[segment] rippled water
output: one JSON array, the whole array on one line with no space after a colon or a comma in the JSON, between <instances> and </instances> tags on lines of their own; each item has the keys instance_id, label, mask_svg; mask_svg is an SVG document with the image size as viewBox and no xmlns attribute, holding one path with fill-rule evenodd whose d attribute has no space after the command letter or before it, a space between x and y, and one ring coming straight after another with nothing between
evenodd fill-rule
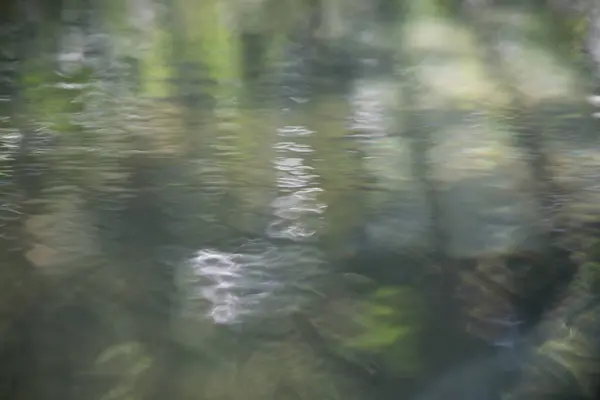
<instances>
[{"instance_id":1,"label":"rippled water","mask_svg":"<svg viewBox=\"0 0 600 400\"><path fill-rule=\"evenodd\" d=\"M4 267L0 282L0 397L9 399L266 399L444 399L547 398L548 393L574 393L575 389L552 376L573 374L585 394L595 393L588 372L596 365L597 310L593 278L575 273L574 259L593 263L593 236L578 230L598 223L598 100L594 97L596 40L593 2L462 2L420 1L182 0L70 1L56 2L8 2L0 12L0 251ZM568 351L594 359L584 363Z\"/></svg>"}]
</instances>

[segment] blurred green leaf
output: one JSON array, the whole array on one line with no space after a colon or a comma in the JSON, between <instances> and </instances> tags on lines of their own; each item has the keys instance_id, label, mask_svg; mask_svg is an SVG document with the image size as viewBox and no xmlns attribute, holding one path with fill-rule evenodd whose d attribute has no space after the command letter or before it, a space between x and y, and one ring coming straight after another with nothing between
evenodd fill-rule
<instances>
[{"instance_id":1,"label":"blurred green leaf","mask_svg":"<svg viewBox=\"0 0 600 400\"><path fill-rule=\"evenodd\" d=\"M414 332L410 327L400 327L388 326L386 327L378 327L377 329L371 330L360 336L349 341L349 345L358 348L368 349L371 348L379 348L392 345L402 338Z\"/></svg>"}]
</instances>

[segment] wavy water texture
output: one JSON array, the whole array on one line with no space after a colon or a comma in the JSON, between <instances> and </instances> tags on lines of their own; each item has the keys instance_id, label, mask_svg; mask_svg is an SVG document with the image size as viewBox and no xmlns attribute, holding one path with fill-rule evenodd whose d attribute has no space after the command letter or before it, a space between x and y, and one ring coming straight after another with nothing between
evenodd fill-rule
<instances>
[{"instance_id":1,"label":"wavy water texture","mask_svg":"<svg viewBox=\"0 0 600 400\"><path fill-rule=\"evenodd\" d=\"M313 152L312 148L300 140L315 133L304 126L286 126L278 130L279 141L274 144L275 158L273 162L277 195L271 203L272 216L266 227L264 240L249 241L234 252L205 249L199 250L189 264L196 284L191 287L196 296L210 303L208 315L217 324L236 324L251 320L288 314L302 307L309 298L306 288L311 286L308 282L324 271L324 258L314 244L314 240L322 226L322 215L327 206L319 201L318 196L323 190L318 185L318 176L304 158ZM275 245L272 240L284 241Z\"/></svg>"}]
</instances>

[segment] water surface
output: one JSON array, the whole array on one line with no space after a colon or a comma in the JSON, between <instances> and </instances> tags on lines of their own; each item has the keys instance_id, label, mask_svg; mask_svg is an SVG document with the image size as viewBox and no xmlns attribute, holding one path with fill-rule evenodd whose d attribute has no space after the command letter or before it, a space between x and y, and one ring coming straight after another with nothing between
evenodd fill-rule
<instances>
[{"instance_id":1,"label":"water surface","mask_svg":"<svg viewBox=\"0 0 600 400\"><path fill-rule=\"evenodd\" d=\"M582 50L593 37L576 24L586 18L579 10L533 2L487 2L390 1L148 0L95 2L72 0L55 4L31 1L7 6L0 29L0 240L5 269L1 282L0 330L3 397L25 399L261 399L447 399L538 398L559 393L593 395L597 329L594 279L578 274L579 261L597 262L578 229L598 219L598 127L593 104L594 64ZM576 382L551 378L573 374ZM569 356L591 354L585 362Z\"/></svg>"}]
</instances>

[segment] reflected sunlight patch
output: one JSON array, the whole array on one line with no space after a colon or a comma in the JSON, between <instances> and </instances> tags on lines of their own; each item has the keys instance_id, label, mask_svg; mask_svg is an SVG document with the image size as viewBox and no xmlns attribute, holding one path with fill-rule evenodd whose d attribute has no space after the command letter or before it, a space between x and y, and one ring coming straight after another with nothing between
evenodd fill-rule
<instances>
[{"instance_id":1,"label":"reflected sunlight patch","mask_svg":"<svg viewBox=\"0 0 600 400\"><path fill-rule=\"evenodd\" d=\"M409 24L405 31L404 45L416 64L416 71L420 81L431 90L429 103L435 103L444 98L449 98L460 101L488 101L497 95L496 85L487 75L480 58L481 51L477 48L473 32L440 19L421 18Z\"/></svg>"},{"instance_id":2,"label":"reflected sunlight patch","mask_svg":"<svg viewBox=\"0 0 600 400\"><path fill-rule=\"evenodd\" d=\"M293 312L309 298L310 281L323 272L323 257L317 249L310 246L293 244L276 246L263 240L249 241L234 252L229 252L206 249L199 250L193 258L183 266L182 286L185 293L183 312L189 314L206 315L218 324L237 324L258 319L264 319Z\"/></svg>"},{"instance_id":3,"label":"reflected sunlight patch","mask_svg":"<svg viewBox=\"0 0 600 400\"><path fill-rule=\"evenodd\" d=\"M576 85L576 79L572 70L560 64L553 56L543 49L505 41L499 45L500 50L503 55L508 68L520 91L532 100L539 100L561 99L567 96L573 96Z\"/></svg>"},{"instance_id":4,"label":"reflected sunlight patch","mask_svg":"<svg viewBox=\"0 0 600 400\"><path fill-rule=\"evenodd\" d=\"M469 53L473 51L473 42L469 32L465 29L440 18L427 18L422 17L414 19L408 23L404 31L404 43L410 50L448 51L449 42L452 44L451 51L455 53Z\"/></svg>"}]
</instances>

